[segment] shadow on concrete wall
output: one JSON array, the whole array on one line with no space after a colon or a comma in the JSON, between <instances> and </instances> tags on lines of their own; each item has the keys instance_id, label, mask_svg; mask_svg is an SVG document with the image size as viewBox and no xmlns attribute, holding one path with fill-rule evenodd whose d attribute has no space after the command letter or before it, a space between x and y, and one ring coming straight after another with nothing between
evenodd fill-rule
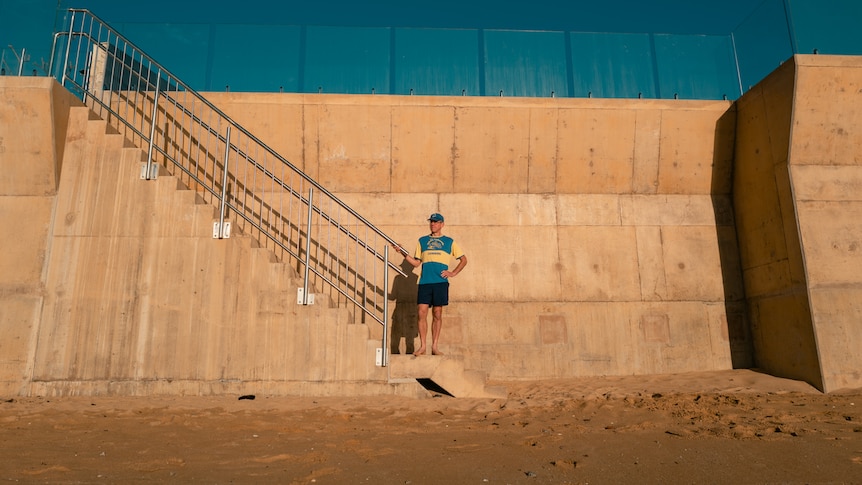
<instances>
[{"instance_id":1,"label":"shadow on concrete wall","mask_svg":"<svg viewBox=\"0 0 862 485\"><path fill-rule=\"evenodd\" d=\"M414 340L418 335L417 289L418 277L414 272L414 268L406 259L401 263L401 268L407 276L396 275L389 297L394 303L391 317L390 354L399 354L402 340L404 341L405 353L411 355L414 351Z\"/></svg>"},{"instance_id":2,"label":"shadow on concrete wall","mask_svg":"<svg viewBox=\"0 0 862 485\"><path fill-rule=\"evenodd\" d=\"M716 237L718 245L724 294L724 307L726 318L726 329L732 366L736 369L754 367L754 354L750 326L745 298L744 284L734 212L732 192L736 130L736 106L732 105L716 122L711 189L712 204L714 209Z\"/></svg>"}]
</instances>

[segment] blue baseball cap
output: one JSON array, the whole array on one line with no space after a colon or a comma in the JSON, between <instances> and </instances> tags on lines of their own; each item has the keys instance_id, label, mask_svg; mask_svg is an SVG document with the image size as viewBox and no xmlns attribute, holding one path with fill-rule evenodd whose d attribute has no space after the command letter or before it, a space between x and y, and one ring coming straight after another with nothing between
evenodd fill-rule
<instances>
[{"instance_id":1,"label":"blue baseball cap","mask_svg":"<svg viewBox=\"0 0 862 485\"><path fill-rule=\"evenodd\" d=\"M434 213L429 216L428 221L440 222L444 222L444 216L438 213Z\"/></svg>"}]
</instances>

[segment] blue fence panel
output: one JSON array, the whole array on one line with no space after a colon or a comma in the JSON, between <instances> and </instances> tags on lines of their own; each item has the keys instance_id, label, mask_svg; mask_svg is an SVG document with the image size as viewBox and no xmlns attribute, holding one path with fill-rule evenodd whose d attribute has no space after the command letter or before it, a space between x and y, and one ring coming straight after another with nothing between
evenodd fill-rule
<instances>
[{"instance_id":1,"label":"blue fence panel","mask_svg":"<svg viewBox=\"0 0 862 485\"><path fill-rule=\"evenodd\" d=\"M498 95L502 90L503 96L548 97L554 95L562 97L569 96L568 89L565 33L561 32L539 32L486 30L484 34L485 86L485 95Z\"/></svg>"},{"instance_id":2,"label":"blue fence panel","mask_svg":"<svg viewBox=\"0 0 862 485\"><path fill-rule=\"evenodd\" d=\"M570 33L573 80L573 97L635 98L640 95L645 98L656 98L656 82L654 74L654 59L649 34Z\"/></svg>"},{"instance_id":3,"label":"blue fence panel","mask_svg":"<svg viewBox=\"0 0 862 485\"><path fill-rule=\"evenodd\" d=\"M743 22L737 26L732 34L738 62L740 81L743 92L748 90L793 55L793 50L789 28L786 19L784 0L766 0Z\"/></svg>"},{"instance_id":4,"label":"blue fence panel","mask_svg":"<svg viewBox=\"0 0 862 485\"><path fill-rule=\"evenodd\" d=\"M677 96L682 99L722 99L725 95L729 99L735 99L741 94L736 69L736 65L730 36L675 35L659 34L653 36L656 55L656 68L658 73L659 87L658 98L669 99Z\"/></svg>"},{"instance_id":5,"label":"blue fence panel","mask_svg":"<svg viewBox=\"0 0 862 485\"><path fill-rule=\"evenodd\" d=\"M144 10L113 0L83 0L80 5L67 0L52 2L0 1L0 63L8 75L17 71L18 55L24 47L29 57L22 72L42 74L50 52L50 25L61 28L67 6L88 7L196 89L244 91L291 92L370 93L448 95L456 94L520 96L586 96L618 98L642 97L719 99L726 94L732 100L795 53L862 55L862 30L857 25L862 17L862 0L757 0L758 6L728 35L708 35L629 33L589 33L563 29L585 27L584 22L558 21L559 30L507 30L510 24L480 20L481 9L470 7L458 18L408 15L403 11L368 11L363 24L357 12L367 7L352 6L335 11L308 5L278 4L268 11L200 9L182 2L160 0ZM555 15L553 11L538 13L527 8L526 15L534 15L534 20ZM171 9L157 8L170 2Z\"/></svg>"},{"instance_id":6,"label":"blue fence panel","mask_svg":"<svg viewBox=\"0 0 862 485\"><path fill-rule=\"evenodd\" d=\"M394 87L393 94L409 94L424 95L479 95L480 91L479 75L478 30L410 29L397 29L395 33L394 78Z\"/></svg>"},{"instance_id":7,"label":"blue fence panel","mask_svg":"<svg viewBox=\"0 0 862 485\"><path fill-rule=\"evenodd\" d=\"M862 55L862 29L860 25L862 21L862 2L858 0L830 0L825 2L821 0L787 0L789 6L792 29L795 36L796 52L803 54L811 54L816 49L819 54L848 55Z\"/></svg>"},{"instance_id":8,"label":"blue fence panel","mask_svg":"<svg viewBox=\"0 0 862 485\"><path fill-rule=\"evenodd\" d=\"M352 94L369 94L373 92L380 94L388 94L390 90L390 45L391 28L318 27L308 26L307 31L305 65L302 92L316 92Z\"/></svg>"},{"instance_id":9,"label":"blue fence panel","mask_svg":"<svg viewBox=\"0 0 862 485\"><path fill-rule=\"evenodd\" d=\"M254 92L298 92L299 88L300 26L264 25L216 25L213 41L214 56L211 71L211 85L207 89L220 90L229 85L231 91Z\"/></svg>"},{"instance_id":10,"label":"blue fence panel","mask_svg":"<svg viewBox=\"0 0 862 485\"><path fill-rule=\"evenodd\" d=\"M210 56L210 37L211 29L210 25L192 24L150 23L128 23L114 27L122 34L167 69L194 89L199 89L209 85L208 80Z\"/></svg>"}]
</instances>

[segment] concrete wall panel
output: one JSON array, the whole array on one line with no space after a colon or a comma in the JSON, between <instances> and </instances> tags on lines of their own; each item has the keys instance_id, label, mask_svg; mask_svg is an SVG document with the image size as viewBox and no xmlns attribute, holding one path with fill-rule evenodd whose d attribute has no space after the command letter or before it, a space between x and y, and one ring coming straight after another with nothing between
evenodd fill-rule
<instances>
[{"instance_id":1,"label":"concrete wall panel","mask_svg":"<svg viewBox=\"0 0 862 485\"><path fill-rule=\"evenodd\" d=\"M789 378L803 380L819 387L823 386L817 349L813 344L814 334L811 324L810 308L806 293L798 292L750 300L749 314L751 321L752 339L755 350L755 366L764 369L771 373Z\"/></svg>"},{"instance_id":2,"label":"concrete wall panel","mask_svg":"<svg viewBox=\"0 0 862 485\"><path fill-rule=\"evenodd\" d=\"M658 177L663 110L638 110L636 114L636 130L634 142L632 192L636 194L654 194L658 192L659 186L659 181Z\"/></svg>"},{"instance_id":3,"label":"concrete wall panel","mask_svg":"<svg viewBox=\"0 0 862 485\"><path fill-rule=\"evenodd\" d=\"M818 341L824 343L819 355L823 370L823 380L829 392L844 389L858 388L862 375L859 364L858 344L862 341L862 328L859 324L862 313L862 290L858 286L849 288L845 287L818 288L812 289L810 294Z\"/></svg>"},{"instance_id":4,"label":"concrete wall panel","mask_svg":"<svg viewBox=\"0 0 862 485\"><path fill-rule=\"evenodd\" d=\"M558 223L562 226L618 226L622 224L621 215L621 200L624 196L612 194L561 194L556 196L557 204Z\"/></svg>"},{"instance_id":5,"label":"concrete wall panel","mask_svg":"<svg viewBox=\"0 0 862 485\"><path fill-rule=\"evenodd\" d=\"M390 191L395 193L414 192L451 193L454 189L454 159L457 153L455 138L456 108L449 106L401 106L393 108L392 119L392 181Z\"/></svg>"},{"instance_id":6,"label":"concrete wall panel","mask_svg":"<svg viewBox=\"0 0 862 485\"><path fill-rule=\"evenodd\" d=\"M632 173L636 124L636 110L578 110L560 110L559 117L559 151L557 173L557 193L607 193L616 194L629 193L632 188ZM613 136L601 136L605 133L613 133Z\"/></svg>"},{"instance_id":7,"label":"concrete wall panel","mask_svg":"<svg viewBox=\"0 0 862 485\"><path fill-rule=\"evenodd\" d=\"M455 141L457 153L454 169L454 191L460 193L526 193L528 186L528 169L530 138L523 128L530 125L530 110L512 110L492 107L482 108L465 107L457 110Z\"/></svg>"},{"instance_id":8,"label":"concrete wall panel","mask_svg":"<svg viewBox=\"0 0 862 485\"><path fill-rule=\"evenodd\" d=\"M662 195L648 196L642 195L620 196L621 216L621 224L626 225L672 225L676 226L703 225L713 226L717 224L724 225L732 224L728 210L729 202L725 199L720 199L716 202L711 196ZM724 216L722 221L716 221L716 204L722 204L720 213Z\"/></svg>"},{"instance_id":9,"label":"concrete wall panel","mask_svg":"<svg viewBox=\"0 0 862 485\"><path fill-rule=\"evenodd\" d=\"M640 285L638 275L637 247L634 227L604 227L600 226L576 227L563 227L559 228L561 277L566 300L571 301L640 301Z\"/></svg>"},{"instance_id":10,"label":"concrete wall panel","mask_svg":"<svg viewBox=\"0 0 862 485\"><path fill-rule=\"evenodd\" d=\"M36 82L28 82L22 78L8 78L0 87L0 95L4 100L4 109L0 111L0 153L4 159L3 169L0 173L0 195L52 195L56 190L57 183L56 174L57 166L56 151L52 129L54 114L51 86L52 80L43 78Z\"/></svg>"},{"instance_id":11,"label":"concrete wall panel","mask_svg":"<svg viewBox=\"0 0 862 485\"><path fill-rule=\"evenodd\" d=\"M723 113L717 113L713 111L693 111L675 110L663 112L662 118L658 179L659 193L691 194L727 193L730 185L731 164L733 157L733 136L734 120L732 116L722 117ZM688 135L693 132L709 136L705 138L694 138Z\"/></svg>"},{"instance_id":12,"label":"concrete wall panel","mask_svg":"<svg viewBox=\"0 0 862 485\"><path fill-rule=\"evenodd\" d=\"M42 295L8 293L3 290L0 294L0 349L0 391L8 395L18 395L25 386L30 376L29 370L32 364L32 354L34 343L32 333L40 318L43 300Z\"/></svg>"},{"instance_id":13,"label":"concrete wall panel","mask_svg":"<svg viewBox=\"0 0 862 485\"><path fill-rule=\"evenodd\" d=\"M799 220L802 241L808 263L807 268L808 284L815 288L820 286L858 284L862 273L862 226L859 221L862 220L862 202L810 202L798 202Z\"/></svg>"},{"instance_id":14,"label":"concrete wall panel","mask_svg":"<svg viewBox=\"0 0 862 485\"><path fill-rule=\"evenodd\" d=\"M795 107L795 61L784 63L770 76L760 83L756 91L763 105L763 115L762 124L758 129L765 129L767 139L762 139L760 148L762 152L771 158L773 164L783 165L787 164L791 144L791 137ZM737 136L742 136L745 132L737 129ZM753 110L748 110L749 116L753 114ZM739 166L739 162L735 162L735 167Z\"/></svg>"},{"instance_id":15,"label":"concrete wall panel","mask_svg":"<svg viewBox=\"0 0 862 485\"><path fill-rule=\"evenodd\" d=\"M320 134L318 180L324 187L337 187L345 191L377 191L379 187L390 187L391 149L391 111L388 107L367 105L349 106L322 106L318 129Z\"/></svg>"},{"instance_id":16,"label":"concrete wall panel","mask_svg":"<svg viewBox=\"0 0 862 485\"><path fill-rule=\"evenodd\" d=\"M792 187L798 225L799 243L804 253L805 280L809 291L813 330L816 336L824 390L828 392L836 389L862 386L862 375L858 370L862 364L862 357L850 350L862 345L862 337L855 324L862 316L858 302L858 294L862 286L862 257L859 252L862 247L862 230L856 168L861 164L862 132L859 127L862 122L862 104L858 95L862 90L862 62L858 58L831 56L821 59L817 56L797 56L796 96L789 165L786 177Z\"/></svg>"},{"instance_id":17,"label":"concrete wall panel","mask_svg":"<svg viewBox=\"0 0 862 485\"><path fill-rule=\"evenodd\" d=\"M0 196L0 214L2 214L4 230L0 231L0 270L0 290L12 287L37 289L41 286L43 267L46 257L45 242L49 233L54 201L52 197ZM34 241L42 241L42 244L34 244Z\"/></svg>"},{"instance_id":18,"label":"concrete wall panel","mask_svg":"<svg viewBox=\"0 0 862 485\"><path fill-rule=\"evenodd\" d=\"M722 263L715 228L706 226L687 226L685 227L663 227L661 233L666 285L668 298L672 300L693 301L725 301L724 283L722 277Z\"/></svg>"},{"instance_id":19,"label":"concrete wall panel","mask_svg":"<svg viewBox=\"0 0 862 485\"><path fill-rule=\"evenodd\" d=\"M745 316L738 306L740 276L728 270L736 259L725 247L733 235L727 187L717 182L715 143L725 146L720 124L730 103L694 101L452 98L212 93L211 98L264 142L271 145L411 251L417 237L428 232L427 215L442 211L448 220L444 231L462 244L471 264L453 280L442 343L445 352L462 357L469 368L485 369L493 378L533 378L666 372L731 368L735 353L745 355ZM45 301L45 316L37 331L41 343L33 363L38 378L31 392L62 388L66 392L215 392L234 380L260 381L263 389L287 389L285 382L381 379L386 372L371 365L378 326L358 324L347 308L299 307L295 304L296 281L290 263L275 263L269 249L257 247L242 230L224 242L211 239L212 209L167 175L149 183L138 179L141 152L130 148L121 136L105 135L106 127L75 111L70 118ZM395 344L406 351L415 336L415 269L406 278L391 276L391 310L402 323ZM262 201L275 203L281 195L266 188ZM692 130L686 142L672 139L686 127ZM676 175L664 163L681 167Z\"/></svg>"},{"instance_id":20,"label":"concrete wall panel","mask_svg":"<svg viewBox=\"0 0 862 485\"><path fill-rule=\"evenodd\" d=\"M769 141L769 133L765 125L767 118L762 96L758 91L754 90L749 92L739 104L738 111L739 122L734 180L734 196L735 218L740 238L745 237L739 249L745 269L766 265L778 260L787 259L787 252L778 190L776 186Z\"/></svg>"},{"instance_id":21,"label":"concrete wall panel","mask_svg":"<svg viewBox=\"0 0 862 485\"><path fill-rule=\"evenodd\" d=\"M794 183L794 192L798 201L837 201L862 200L862 167L851 166L793 165L790 169Z\"/></svg>"},{"instance_id":22,"label":"concrete wall panel","mask_svg":"<svg viewBox=\"0 0 862 485\"><path fill-rule=\"evenodd\" d=\"M737 101L737 121L733 193L736 225L739 242L739 251L751 321L755 365L769 372L787 377L806 380L815 385L822 384L804 281L794 278L794 262L801 261L802 255L798 240L793 198L786 170L790 127L793 119L794 83L795 67L786 64Z\"/></svg>"},{"instance_id":23,"label":"concrete wall panel","mask_svg":"<svg viewBox=\"0 0 862 485\"><path fill-rule=\"evenodd\" d=\"M842 62L842 56L828 56L820 60L813 56L798 56L799 67L796 80L798 93L806 93L802 96L797 95L795 99L795 123L793 129L792 164L841 165L858 165L862 163L862 109L857 101L862 90L862 67L858 62L854 65Z\"/></svg>"},{"instance_id":24,"label":"concrete wall panel","mask_svg":"<svg viewBox=\"0 0 862 485\"><path fill-rule=\"evenodd\" d=\"M258 93L250 96L246 93L226 93L218 93L219 108L226 112L234 121L243 126L259 126L252 134L296 166L303 168L303 162L307 159L309 154L305 153L303 139L306 128L305 110L314 107L297 102L279 102L279 94L269 93ZM244 109L243 106L253 105L255 109Z\"/></svg>"},{"instance_id":25,"label":"concrete wall panel","mask_svg":"<svg viewBox=\"0 0 862 485\"><path fill-rule=\"evenodd\" d=\"M530 110L529 133L529 167L527 192L532 193L550 194L555 191L557 160L557 145L559 121L558 116L558 110L549 108L535 108Z\"/></svg>"},{"instance_id":26,"label":"concrete wall panel","mask_svg":"<svg viewBox=\"0 0 862 485\"><path fill-rule=\"evenodd\" d=\"M441 195L439 209L445 215L451 214L455 217L447 218L446 223L452 225L499 226L520 226L524 227L547 226L555 226L557 220L555 196L545 195L511 194L506 193L498 194L460 194Z\"/></svg>"}]
</instances>

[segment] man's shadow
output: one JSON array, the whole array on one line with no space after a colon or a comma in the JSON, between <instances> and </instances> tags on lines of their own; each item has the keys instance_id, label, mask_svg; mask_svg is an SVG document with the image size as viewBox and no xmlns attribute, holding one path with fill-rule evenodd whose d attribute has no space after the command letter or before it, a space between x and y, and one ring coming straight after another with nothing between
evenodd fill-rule
<instances>
[{"instance_id":1,"label":"man's shadow","mask_svg":"<svg viewBox=\"0 0 862 485\"><path fill-rule=\"evenodd\" d=\"M418 276L412 272L416 269L405 259L400 266L407 276L397 275L393 282L389 299L395 302L391 317L390 354L399 354L402 338L405 342L405 354L412 354L414 350L414 342L418 334L418 316L416 303Z\"/></svg>"}]
</instances>

